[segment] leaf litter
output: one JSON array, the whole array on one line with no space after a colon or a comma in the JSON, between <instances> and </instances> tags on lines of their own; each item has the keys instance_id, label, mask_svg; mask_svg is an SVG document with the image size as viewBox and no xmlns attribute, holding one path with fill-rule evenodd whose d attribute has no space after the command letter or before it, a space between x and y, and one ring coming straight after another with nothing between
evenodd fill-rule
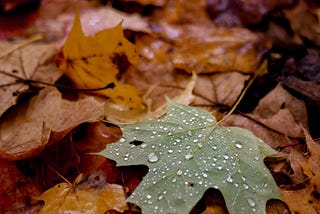
<instances>
[{"instance_id":1,"label":"leaf litter","mask_svg":"<svg viewBox=\"0 0 320 214\"><path fill-rule=\"evenodd\" d=\"M313 214L317 209L317 189L313 187L318 177L314 165L316 158L315 147L310 146L311 138L307 137L310 158L303 156L305 152L304 136L308 136L308 127L313 137L317 137L316 120L311 115L317 115L317 79L310 76L317 66L313 63L317 56L317 50L313 48L314 54L304 58L304 47L307 37L308 45L317 44L318 11L310 2L300 1L296 5L290 1L265 5L259 1L247 8L249 2L241 2L237 11L228 0L215 18L209 10L216 9L211 3L202 0L182 1L131 1L112 2L113 8L101 6L96 2L79 3L84 31L90 38L94 38L97 31L118 24L123 17L124 36L135 44L139 57L135 64L127 63L121 68L119 62L114 61L118 68L116 79L120 84L130 84L141 92L139 96L145 94L147 108L135 114L134 119L129 117L132 106L115 107L119 118L125 123L146 120L146 110L150 117L158 117L166 112L162 109L160 114L154 114L155 110L164 105L166 95L172 98L178 98L185 104L191 104L213 110L213 114L219 118L231 109L252 73L256 71L263 54L270 54L269 72L263 77L247 92L247 96L256 96L258 92L265 91L257 97L258 101L271 90L269 79L275 82L283 81L284 88L279 86L261 101L257 107L251 102L245 103L252 111L246 110L245 114L237 108L224 124L241 126L249 129L272 147L282 149L277 157L268 157L268 162L285 162L270 170L280 190L287 207L278 201L264 199L262 203L255 201L255 207L268 207L262 212L273 213L306 210ZM5 96L0 97L7 103L2 109L1 123L3 123L1 137L10 137L23 140L12 141L16 150L2 150L1 157L11 160L20 160L12 162L3 162L3 169L17 165L16 171L23 172L23 177L15 173L11 174L17 182L6 183L2 200L8 202L3 212L29 212L33 209L40 211L41 204L30 200L30 196L38 195L54 185L61 182L54 174L60 173L72 181L82 172L89 175L102 169L107 175L108 182L120 184L125 188L121 190L131 196L137 195L148 196L138 191L146 180L159 175L141 166L116 167L115 162L97 155L85 154L99 151L107 143L114 142L119 137L120 129L112 129L118 137L97 137L108 134L99 128L109 127L108 123L98 122L86 124L103 117L108 120L114 116L111 110L100 113L100 107L93 111L90 102L79 108L72 108L93 95L80 93L71 101L66 99L66 91L48 90L47 86L27 81L32 79L54 84L61 74L57 70L53 58L57 51L54 46L61 47L61 42L64 38L72 21L74 10L70 8L70 2L43 1L40 7L38 21L22 35L44 32L45 36L43 43L31 44L6 56L0 68L9 74L14 67L21 82ZM196 199L190 202L189 209L193 208L192 213L229 213L231 200L224 195L233 194L203 189ZM54 92L62 103L70 103L70 111L53 113L60 102L54 104L49 101L47 105L40 99L48 91ZM163 160L163 156L159 155L158 150L145 155L147 165L154 165ZM53 169L45 165L34 175L32 165L38 162L39 158L53 165ZM187 164L201 157L198 153L185 153L189 149L184 148L184 159ZM24 100L22 96L12 97L12 93L29 92L37 87L36 93ZM99 106L113 103L94 96L91 101ZM16 187L20 189L23 195L17 195L14 201L6 201ZM130 146L134 149L146 146L143 141L133 140ZM199 183L186 182L183 189L196 190ZM4 75L0 84L15 83L16 79ZM49 54L40 51L42 45L46 50L46 44L51 41ZM224 175L216 179L221 182L235 179ZM18 180L23 180L30 188L17 187ZM312 28L298 27L307 20L312 24ZM241 197L248 207L254 203L249 198ZM31 147L22 142L29 139L28 133L32 134ZM311 95L302 92L306 85L310 85ZM264 11L250 10L258 5L263 6ZM192 72L199 73L196 80L189 78ZM137 207L129 204L128 212L136 211ZM295 198L307 194L309 201ZM158 197L165 199L167 192L163 195L152 196L152 200ZM266 170L262 160L267 154L260 156L260 164ZM38 128L34 129L31 120L35 120ZM288 96L287 90L299 93ZM247 15L255 15L257 19L248 19ZM62 160L66 160L65 167L60 167ZM10 145L1 140L3 148ZM282 20L288 21L289 25L282 25ZM64 149L68 154L58 156ZM277 194L278 190L273 184L274 189L273 194ZM302 98L306 103L301 102L294 97ZM302 133L301 123L307 130ZM266 25L261 28L259 19ZM43 186L44 181L48 181L49 186ZM123 159L130 158L124 152ZM16 43L11 39L9 46ZM25 121L25 114L31 121ZM76 137L83 136L82 142ZM228 128L218 127L218 131ZM155 188L152 193L160 193ZM119 12L119 9L132 13ZM52 146L57 149L46 149ZM1 179L7 180L2 174ZM189 32L188 36L182 32ZM6 128L6 124L13 125ZM181 176L185 177L183 170ZM198 9L194 10L196 4Z\"/></svg>"}]
</instances>

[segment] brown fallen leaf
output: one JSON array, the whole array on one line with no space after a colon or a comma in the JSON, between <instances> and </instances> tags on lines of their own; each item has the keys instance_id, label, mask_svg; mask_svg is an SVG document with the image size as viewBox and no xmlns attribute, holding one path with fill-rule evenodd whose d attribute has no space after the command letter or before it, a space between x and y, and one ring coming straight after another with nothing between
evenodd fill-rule
<instances>
[{"instance_id":1,"label":"brown fallen leaf","mask_svg":"<svg viewBox=\"0 0 320 214\"><path fill-rule=\"evenodd\" d=\"M260 101L258 105L250 116L254 119L260 122L266 126L272 128L285 135L289 137L297 138L304 136L300 124L304 126L304 127L308 127L307 112L304 101L298 99L290 94L279 84L270 92L262 99Z\"/></svg>"},{"instance_id":2,"label":"brown fallen leaf","mask_svg":"<svg viewBox=\"0 0 320 214\"><path fill-rule=\"evenodd\" d=\"M43 200L45 203L39 213L60 213L73 212L96 213L104 213L109 210L114 210L122 212L128 208L125 201L125 195L122 186L115 184L109 184L105 182L105 174L101 172L95 172L86 178L86 180L81 182L82 178L82 174L78 177L73 185L69 183L60 183L46 191L38 197L39 200Z\"/></svg>"},{"instance_id":3,"label":"brown fallen leaf","mask_svg":"<svg viewBox=\"0 0 320 214\"><path fill-rule=\"evenodd\" d=\"M262 56L266 49L265 43L265 38L244 28L228 28L217 26L210 22L204 24L196 25L192 24L176 25L170 25L166 23L159 23L157 30L159 32L159 38L149 39L151 38L139 38L143 41L137 41L137 47L144 56L151 60L162 61L166 60L170 62L173 68L182 69L188 72L204 73L230 71L240 71L246 73L253 73L257 68Z\"/></svg>"},{"instance_id":4,"label":"brown fallen leaf","mask_svg":"<svg viewBox=\"0 0 320 214\"><path fill-rule=\"evenodd\" d=\"M199 73L203 73L227 71L240 71L246 73L253 73L257 68L265 49L263 37L244 28L229 28L219 27L212 24L211 26L205 25L196 26L192 25L176 26L177 30L175 33L177 38L172 41L175 43L172 58L173 67L185 70L189 72L194 70ZM165 27L163 31L168 31Z\"/></svg>"},{"instance_id":5,"label":"brown fallen leaf","mask_svg":"<svg viewBox=\"0 0 320 214\"><path fill-rule=\"evenodd\" d=\"M205 192L201 201L204 201L204 204L205 210L201 212L201 214L228 214L228 211L223 196L220 191L214 189L210 189ZM200 204L198 203L193 209L191 213L192 214L200 213L200 211L201 210L196 211L198 205L198 208Z\"/></svg>"},{"instance_id":6,"label":"brown fallen leaf","mask_svg":"<svg viewBox=\"0 0 320 214\"><path fill-rule=\"evenodd\" d=\"M9 108L16 103L19 96L17 96L25 91L30 87L23 82L22 82L9 75L14 75L25 80L30 80L43 81L49 83L53 83L62 75L58 72L53 60L57 53L57 50L53 44L29 44L28 46L22 47L7 55L0 58L0 116ZM0 51L4 51L14 45L16 43L10 42L0 42Z\"/></svg>"},{"instance_id":7,"label":"brown fallen leaf","mask_svg":"<svg viewBox=\"0 0 320 214\"><path fill-rule=\"evenodd\" d=\"M168 1L162 9L161 13L157 13L154 15L154 19L157 20L162 20L165 22L173 24L174 23L182 24L185 23L207 23L212 21L208 19L208 17L205 6L206 6L206 0L187 0L189 1L182 0L179 0L175 1Z\"/></svg>"},{"instance_id":8,"label":"brown fallen leaf","mask_svg":"<svg viewBox=\"0 0 320 214\"><path fill-rule=\"evenodd\" d=\"M194 92L196 98L194 102L195 105L201 105L205 106L217 104L221 105L232 106L236 101L238 97L242 91L245 85L245 83L249 78L249 76L242 74L238 72L228 72L226 73L219 73L199 76Z\"/></svg>"},{"instance_id":9,"label":"brown fallen leaf","mask_svg":"<svg viewBox=\"0 0 320 214\"><path fill-rule=\"evenodd\" d=\"M320 45L320 34L319 36L320 28L320 24L317 15L317 9L316 11L317 6L313 5L313 2L303 1L298 1L298 4L293 8L284 10L285 17L287 18L290 24L295 37L297 38L297 42L299 45L299 41L302 45L303 40L307 39L312 42L316 45ZM308 25L304 24L308 22Z\"/></svg>"},{"instance_id":10,"label":"brown fallen leaf","mask_svg":"<svg viewBox=\"0 0 320 214\"><path fill-rule=\"evenodd\" d=\"M226 0L224 1L207 1L207 9L210 16L215 22L223 26L233 26L242 25L246 26L255 25L259 24L266 15L274 11L278 11L282 8L293 6L296 1L292 0L267 0L269 1L261 0L254 1L248 0Z\"/></svg>"},{"instance_id":11,"label":"brown fallen leaf","mask_svg":"<svg viewBox=\"0 0 320 214\"><path fill-rule=\"evenodd\" d=\"M105 148L107 144L115 142L119 140L122 135L121 129L117 125L107 124L101 121L91 123L84 123L77 127L72 131L72 141L76 150L81 153L91 153L98 152Z\"/></svg>"},{"instance_id":12,"label":"brown fallen leaf","mask_svg":"<svg viewBox=\"0 0 320 214\"><path fill-rule=\"evenodd\" d=\"M163 6L169 1L167 0L121 0L121 2L136 2L143 5L150 5L159 6Z\"/></svg>"},{"instance_id":13,"label":"brown fallen leaf","mask_svg":"<svg viewBox=\"0 0 320 214\"><path fill-rule=\"evenodd\" d=\"M177 96L188 83L186 81L191 77L184 72L175 70L170 62L164 59L165 55L159 55L156 51L154 55L150 52L148 47L143 47L140 51L144 57L135 65L126 72L123 77L128 82L135 86L146 93L150 87L154 87L149 96L148 96L152 101L152 109L156 109L162 105L165 101L163 94L167 94L170 98ZM222 72L224 73L202 74L197 76L197 80L193 92L194 100L191 104L205 106L213 106L217 104L228 105L230 106L234 103L241 92L244 86L245 81L248 80L249 76L238 72ZM155 51L157 46L159 49L167 49L167 46L158 40L155 40L154 47Z\"/></svg>"},{"instance_id":14,"label":"brown fallen leaf","mask_svg":"<svg viewBox=\"0 0 320 214\"><path fill-rule=\"evenodd\" d=\"M92 97L88 97L74 102L61 99L61 95L55 88L47 88L42 90L39 94L26 103L18 106L7 114L3 115L0 120L0 151L6 158L13 159L21 159L33 156L40 152L47 143L53 143L62 139L71 129L84 122L97 120L101 114L103 103L97 101Z\"/></svg>"},{"instance_id":15,"label":"brown fallen leaf","mask_svg":"<svg viewBox=\"0 0 320 214\"><path fill-rule=\"evenodd\" d=\"M206 10L206 1L202 0L192 0L190 1L176 1L166 5L161 18L156 15L153 18L153 26L154 34L158 36L155 40L144 44L149 50L148 55L161 56L166 56L174 68L181 69L190 72L202 73L228 71L239 71L247 73L253 73L257 68L263 54L269 45L268 40L260 34L254 33L248 29L239 27L229 28L217 25L212 22L207 15ZM158 49L160 44L159 40L170 45L170 49ZM154 54L149 53L153 50ZM158 53L162 51L166 51L163 53Z\"/></svg>"},{"instance_id":16,"label":"brown fallen leaf","mask_svg":"<svg viewBox=\"0 0 320 214\"><path fill-rule=\"evenodd\" d=\"M38 7L36 1L30 0L13 0L15 1L7 0L1 0L0 3L1 12L0 15L0 30L1 28L0 37L2 39L8 39L19 36L24 33L24 31L34 23L38 16L37 11ZM24 8L23 11L20 11L20 8Z\"/></svg>"},{"instance_id":17,"label":"brown fallen leaf","mask_svg":"<svg viewBox=\"0 0 320 214\"><path fill-rule=\"evenodd\" d=\"M303 96L307 102L308 102L319 107L320 107L320 85L315 82L311 81L305 81L295 77L291 76L290 76L285 79L283 85L284 83L287 87Z\"/></svg>"},{"instance_id":18,"label":"brown fallen leaf","mask_svg":"<svg viewBox=\"0 0 320 214\"><path fill-rule=\"evenodd\" d=\"M300 161L300 166L305 176L307 176L306 180L307 182L305 187L301 189L295 190L289 190L285 188L280 188L281 194L284 200L288 205L292 213L306 213L315 214L320 212L320 205L319 201L320 189L319 190L320 184L320 173L319 169L320 159L320 145L313 140L307 131L303 128L306 139L306 143L308 148L308 155L301 154L296 154L295 158L297 158L302 161Z\"/></svg>"},{"instance_id":19,"label":"brown fallen leaf","mask_svg":"<svg viewBox=\"0 0 320 214\"><path fill-rule=\"evenodd\" d=\"M294 140L289 139L303 137L303 133L300 124L302 124L308 127L307 114L304 102L296 98L291 95L279 85L263 98L260 101L258 105L252 113L240 115L232 115L225 121L225 125L239 126L250 130L257 136L274 148L277 148L282 145L290 143Z\"/></svg>"},{"instance_id":20,"label":"brown fallen leaf","mask_svg":"<svg viewBox=\"0 0 320 214\"><path fill-rule=\"evenodd\" d=\"M15 162L11 162L7 160L0 158L0 213L20 213L25 211L25 213L29 212L24 208L32 206L36 202L31 197L37 196L41 194L41 189L40 185L37 185L33 180L29 180L21 173L17 167Z\"/></svg>"},{"instance_id":21,"label":"brown fallen leaf","mask_svg":"<svg viewBox=\"0 0 320 214\"><path fill-rule=\"evenodd\" d=\"M267 203L266 210L267 214L290 214L290 211L287 205L283 202L279 200L269 200Z\"/></svg>"}]
</instances>

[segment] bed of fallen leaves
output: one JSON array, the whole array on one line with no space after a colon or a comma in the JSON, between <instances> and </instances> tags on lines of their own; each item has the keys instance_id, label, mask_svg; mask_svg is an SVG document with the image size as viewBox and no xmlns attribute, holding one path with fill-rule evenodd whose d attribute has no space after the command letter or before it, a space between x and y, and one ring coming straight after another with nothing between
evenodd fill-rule
<instances>
[{"instance_id":1,"label":"bed of fallen leaves","mask_svg":"<svg viewBox=\"0 0 320 214\"><path fill-rule=\"evenodd\" d=\"M263 74L257 77L233 113L223 122L223 126L238 126L249 130L273 148L278 150L278 154L267 157L265 161L277 184L283 200L270 200L267 204L267 213L320 213L320 147L319 143L320 131L320 6L317 0L246 1L234 0L217 1L203 0L115 0L111 1L5 0L0 2L0 204L0 213L53 213L57 210L77 210L80 206L83 213L139 213L139 207L125 203L125 199L134 191L148 171L146 166L133 166L117 167L115 162L95 154L105 148L107 144L118 141L122 135L119 124L126 124L158 118L166 113L165 102L166 96L178 103L205 108L211 112L219 119L228 113L264 59L269 63ZM209 189L193 209L191 213L228 213L223 197L216 189Z\"/></svg>"}]
</instances>

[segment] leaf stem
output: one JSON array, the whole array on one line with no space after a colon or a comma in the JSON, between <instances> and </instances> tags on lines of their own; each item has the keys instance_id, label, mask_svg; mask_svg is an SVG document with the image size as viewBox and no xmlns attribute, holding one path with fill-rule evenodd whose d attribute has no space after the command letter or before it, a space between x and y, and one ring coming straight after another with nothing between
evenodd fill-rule
<instances>
[{"instance_id":1,"label":"leaf stem","mask_svg":"<svg viewBox=\"0 0 320 214\"><path fill-rule=\"evenodd\" d=\"M33 83L36 84L41 84L43 85L55 87L59 89L72 90L72 91L85 92L97 91L106 89L111 88L111 89L115 87L115 84L112 82L102 87L96 88L75 88L67 86L65 86L53 83L49 83L41 81L29 79L25 79L13 74L3 71L0 70L0 73L11 77L16 79L16 81L14 82L9 83L1 85L0 84L0 88L13 85L20 84L20 83L29 85Z\"/></svg>"}]
</instances>

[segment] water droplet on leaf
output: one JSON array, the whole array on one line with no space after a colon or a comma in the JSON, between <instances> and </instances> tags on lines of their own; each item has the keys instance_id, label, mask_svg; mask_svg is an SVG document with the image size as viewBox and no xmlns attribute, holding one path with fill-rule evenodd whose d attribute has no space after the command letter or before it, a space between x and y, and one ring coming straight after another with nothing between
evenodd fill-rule
<instances>
[{"instance_id":1,"label":"water droplet on leaf","mask_svg":"<svg viewBox=\"0 0 320 214\"><path fill-rule=\"evenodd\" d=\"M152 163L157 162L159 159L157 155L153 152L151 153L149 153L148 156L148 161Z\"/></svg>"},{"instance_id":2,"label":"water droplet on leaf","mask_svg":"<svg viewBox=\"0 0 320 214\"><path fill-rule=\"evenodd\" d=\"M189 153L190 154L186 154L185 157L185 159L188 160L194 157L193 156L193 155Z\"/></svg>"},{"instance_id":3,"label":"water droplet on leaf","mask_svg":"<svg viewBox=\"0 0 320 214\"><path fill-rule=\"evenodd\" d=\"M233 178L230 176L228 176L227 180L229 183L233 182Z\"/></svg>"},{"instance_id":4,"label":"water droplet on leaf","mask_svg":"<svg viewBox=\"0 0 320 214\"><path fill-rule=\"evenodd\" d=\"M235 147L241 149L242 148L242 144L238 143L237 144L236 142Z\"/></svg>"},{"instance_id":5,"label":"water droplet on leaf","mask_svg":"<svg viewBox=\"0 0 320 214\"><path fill-rule=\"evenodd\" d=\"M247 200L249 205L252 207L254 207L256 205L254 200L250 198L247 199L249 200Z\"/></svg>"},{"instance_id":6,"label":"water droplet on leaf","mask_svg":"<svg viewBox=\"0 0 320 214\"><path fill-rule=\"evenodd\" d=\"M178 175L182 175L183 171L182 173L182 170L179 170L175 173Z\"/></svg>"},{"instance_id":7,"label":"water droplet on leaf","mask_svg":"<svg viewBox=\"0 0 320 214\"><path fill-rule=\"evenodd\" d=\"M141 146L141 148L146 148L147 144L146 143L142 143Z\"/></svg>"},{"instance_id":8,"label":"water droplet on leaf","mask_svg":"<svg viewBox=\"0 0 320 214\"><path fill-rule=\"evenodd\" d=\"M248 189L249 188L248 184L244 183L243 185L244 189Z\"/></svg>"}]
</instances>

